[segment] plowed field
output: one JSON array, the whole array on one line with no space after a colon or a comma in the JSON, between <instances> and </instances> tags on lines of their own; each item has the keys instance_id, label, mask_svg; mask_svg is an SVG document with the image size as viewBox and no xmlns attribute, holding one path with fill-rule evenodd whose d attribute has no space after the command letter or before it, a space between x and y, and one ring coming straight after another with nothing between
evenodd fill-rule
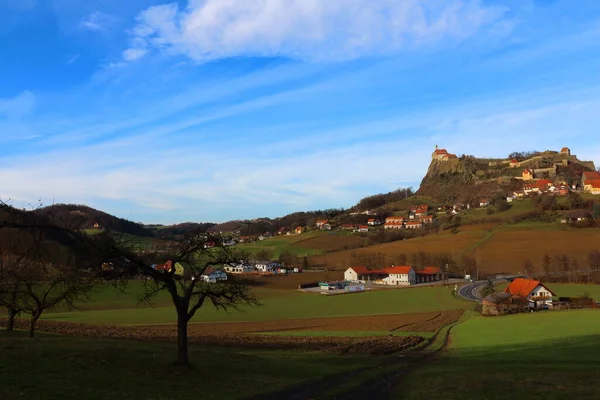
<instances>
[{"instance_id":1,"label":"plowed field","mask_svg":"<svg viewBox=\"0 0 600 400\"><path fill-rule=\"evenodd\" d=\"M274 348L301 348L339 352L343 353L354 352L383 353L402 350L421 342L424 338L417 336L408 336L326 337L278 336L253 335L260 332L311 331L417 332L432 332L458 319L462 314L462 310L450 310L452 311L377 316L324 318L254 322L218 323L199 323L189 325L188 334L191 341L206 343ZM103 326L42 320L38 322L38 331L70 335L148 340L168 340L175 339L177 335L176 326L172 325L126 327L127 326ZM27 320L19 320L16 325L21 329L27 329Z\"/></svg>"},{"instance_id":2,"label":"plowed field","mask_svg":"<svg viewBox=\"0 0 600 400\"><path fill-rule=\"evenodd\" d=\"M321 235L292 243L294 247L315 249L323 251L338 251L365 245L369 243L369 239L358 236L328 234L324 235Z\"/></svg>"},{"instance_id":3,"label":"plowed field","mask_svg":"<svg viewBox=\"0 0 600 400\"><path fill-rule=\"evenodd\" d=\"M239 333L218 333L209 334L190 326L189 340L196 343L259 348L286 349L296 349L316 351L325 351L343 354L352 353L385 354L405 350L423 341L421 336L396 336L358 337L309 337L287 336L270 336ZM176 328L172 326L166 327L140 327L102 326L52 321L38 321L38 331L66 335L109 338L143 340L174 340L176 336ZM21 320L15 322L18 329L27 329L27 321ZM6 322L0 319L0 326Z\"/></svg>"}]
</instances>

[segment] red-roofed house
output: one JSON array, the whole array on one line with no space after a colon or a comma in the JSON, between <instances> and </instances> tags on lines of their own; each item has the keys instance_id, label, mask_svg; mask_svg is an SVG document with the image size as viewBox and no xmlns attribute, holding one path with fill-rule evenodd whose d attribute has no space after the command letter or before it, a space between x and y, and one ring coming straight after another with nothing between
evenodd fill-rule
<instances>
[{"instance_id":1,"label":"red-roofed house","mask_svg":"<svg viewBox=\"0 0 600 400\"><path fill-rule=\"evenodd\" d=\"M416 277L417 283L421 283L428 282L438 281L442 279L442 274L440 268L436 267L425 267L424 269L416 272Z\"/></svg>"},{"instance_id":2,"label":"red-roofed house","mask_svg":"<svg viewBox=\"0 0 600 400\"><path fill-rule=\"evenodd\" d=\"M299 226L295 229L295 233L298 234L300 234L304 232L304 228L300 226Z\"/></svg>"},{"instance_id":3,"label":"red-roofed house","mask_svg":"<svg viewBox=\"0 0 600 400\"><path fill-rule=\"evenodd\" d=\"M405 228L408 229L418 229L423 227L423 222L419 221L409 221L405 223Z\"/></svg>"},{"instance_id":4,"label":"red-roofed house","mask_svg":"<svg viewBox=\"0 0 600 400\"><path fill-rule=\"evenodd\" d=\"M368 232L369 230L369 226L367 225L357 225L359 226L354 229L355 232Z\"/></svg>"},{"instance_id":5,"label":"red-roofed house","mask_svg":"<svg viewBox=\"0 0 600 400\"><path fill-rule=\"evenodd\" d=\"M569 155L570 157L571 153L571 152L569 148L567 147L563 147L560 152L561 155Z\"/></svg>"},{"instance_id":6,"label":"red-roofed house","mask_svg":"<svg viewBox=\"0 0 600 400\"><path fill-rule=\"evenodd\" d=\"M368 220L367 224L371 226L376 226L381 225L381 221L377 220L379 219L372 218Z\"/></svg>"},{"instance_id":7,"label":"red-roofed house","mask_svg":"<svg viewBox=\"0 0 600 400\"><path fill-rule=\"evenodd\" d=\"M533 175L532 171L528 169L524 169L522 173L522 179L525 180L529 180L533 179Z\"/></svg>"},{"instance_id":8,"label":"red-roofed house","mask_svg":"<svg viewBox=\"0 0 600 400\"><path fill-rule=\"evenodd\" d=\"M515 278L511 284L506 288L504 292L513 295L513 296L527 300L530 308L544 308L545 306L552 307L552 298L555 294L543 284L539 281L530 279L520 278Z\"/></svg>"},{"instance_id":9,"label":"red-roofed house","mask_svg":"<svg viewBox=\"0 0 600 400\"><path fill-rule=\"evenodd\" d=\"M585 171L582 173L582 177L581 181L583 186L585 186L587 180L593 180L600 179L600 173L596 171Z\"/></svg>"},{"instance_id":10,"label":"red-roofed house","mask_svg":"<svg viewBox=\"0 0 600 400\"><path fill-rule=\"evenodd\" d=\"M317 220L316 223L316 227L320 227L328 223L328 220L324 219L320 220Z\"/></svg>"},{"instance_id":11,"label":"red-roofed house","mask_svg":"<svg viewBox=\"0 0 600 400\"><path fill-rule=\"evenodd\" d=\"M587 179L584 185L584 191L593 194L600 194L600 179Z\"/></svg>"},{"instance_id":12,"label":"red-roofed house","mask_svg":"<svg viewBox=\"0 0 600 400\"><path fill-rule=\"evenodd\" d=\"M388 274L388 276L382 280L388 285L411 285L416 283L416 276L415 272L413 268L409 266L393 266L391 267L387 267L382 270Z\"/></svg>"},{"instance_id":13,"label":"red-roofed house","mask_svg":"<svg viewBox=\"0 0 600 400\"><path fill-rule=\"evenodd\" d=\"M509 164L510 168L516 168L520 165L519 164L518 160L517 160L513 158L514 159L511 159Z\"/></svg>"}]
</instances>

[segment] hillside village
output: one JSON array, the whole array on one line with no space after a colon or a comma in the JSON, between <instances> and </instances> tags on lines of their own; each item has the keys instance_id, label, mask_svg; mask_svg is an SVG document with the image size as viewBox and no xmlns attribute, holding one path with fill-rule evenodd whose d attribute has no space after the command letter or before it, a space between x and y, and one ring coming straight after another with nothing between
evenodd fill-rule
<instances>
[{"instance_id":1,"label":"hillside village","mask_svg":"<svg viewBox=\"0 0 600 400\"><path fill-rule=\"evenodd\" d=\"M414 230L423 228L436 222L439 214L455 215L472 208L488 208L501 198L509 203L542 195L562 197L575 193L580 194L585 193L600 196L600 172L596 171L594 163L590 161L580 161L567 146L558 151L545 151L519 160L515 157L503 159L479 159L469 156L458 156L436 146L431 158L433 165L451 165L450 169L455 168L462 162L476 162L479 166L476 175L494 174L499 175L490 180L502 183L513 190L503 192L497 188L487 195L467 201L460 201L438 205L434 210L429 204L420 204L412 206L403 213L396 213L387 216L379 210L371 210L349 213L350 216L360 214L368 216L366 223L358 224L345 223L337 224L332 219L317 219L312 226L297 226L292 229L281 227L275 232L268 232L255 236L241 236L238 242L245 243L264 239L277 235L296 235L313 230L336 230L360 233L366 233L375 230ZM577 176L565 178L565 171L575 171ZM572 222L573 218L567 217L562 222ZM581 221L581 217L574 216L575 221ZM472 182L470 186L476 186L479 182Z\"/></svg>"}]
</instances>

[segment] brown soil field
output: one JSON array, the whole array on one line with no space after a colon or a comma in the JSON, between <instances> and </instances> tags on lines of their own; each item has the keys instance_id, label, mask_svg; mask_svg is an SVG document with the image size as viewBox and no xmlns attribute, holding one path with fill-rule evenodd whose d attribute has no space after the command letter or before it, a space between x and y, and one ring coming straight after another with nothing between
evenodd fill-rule
<instances>
[{"instance_id":1,"label":"brown soil field","mask_svg":"<svg viewBox=\"0 0 600 400\"><path fill-rule=\"evenodd\" d=\"M424 340L421 336L404 336L344 337L312 337L256 335L240 333L229 333L209 334L190 329L189 336L190 342L195 343L232 346L280 349L295 349L315 351L325 351L343 354L348 353L358 353L385 354L405 350L418 344ZM176 330L175 326L163 327L139 327L105 326L79 324L55 321L43 321L38 321L38 331L66 335L107 338L141 340L174 340L176 336ZM16 329L27 329L28 320L16 320ZM4 325L6 321L0 319L0 326Z\"/></svg>"},{"instance_id":2,"label":"brown soil field","mask_svg":"<svg viewBox=\"0 0 600 400\"><path fill-rule=\"evenodd\" d=\"M337 235L330 234L328 235L322 235L295 242L293 243L293 247L312 249L327 251L334 251L343 250L347 248L353 248L366 245L370 241L366 238L357 236Z\"/></svg>"},{"instance_id":3,"label":"brown soil field","mask_svg":"<svg viewBox=\"0 0 600 400\"><path fill-rule=\"evenodd\" d=\"M302 284L325 281L335 281L343 279L343 272L339 271L318 271L312 272L295 273L283 275L249 275L241 277L242 280L249 285L262 287L270 289L297 289L298 285Z\"/></svg>"},{"instance_id":4,"label":"brown soil field","mask_svg":"<svg viewBox=\"0 0 600 400\"><path fill-rule=\"evenodd\" d=\"M433 234L423 237L388 243L352 250L343 251L310 257L310 261L316 264L323 265L328 268L333 268L344 270L353 265L370 265L369 259L375 254L380 254L384 256L386 260L385 264L394 264L394 258L399 254L405 254L408 258L413 253L423 251L430 254L443 253L449 253L457 258L463 250L473 245L486 236L488 232L482 225L461 228L457 234L445 233L437 234ZM377 267L381 265L373 265L371 266Z\"/></svg>"},{"instance_id":5,"label":"brown soil field","mask_svg":"<svg viewBox=\"0 0 600 400\"><path fill-rule=\"evenodd\" d=\"M545 253L552 257L565 254L576 260L582 269L587 267L587 256L592 249L600 249L600 229L594 228L574 230L514 230L498 232L471 254L481 258L481 270L487 272L522 272L525 261L530 259L537 271L542 272L542 260Z\"/></svg>"}]
</instances>

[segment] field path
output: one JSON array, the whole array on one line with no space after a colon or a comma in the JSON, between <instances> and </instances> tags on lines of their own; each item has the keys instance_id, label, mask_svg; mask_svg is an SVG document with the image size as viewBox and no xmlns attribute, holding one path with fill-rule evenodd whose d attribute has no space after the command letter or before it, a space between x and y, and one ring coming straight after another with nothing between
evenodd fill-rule
<instances>
[{"instance_id":1,"label":"field path","mask_svg":"<svg viewBox=\"0 0 600 400\"><path fill-rule=\"evenodd\" d=\"M370 398L385 400L395 398L403 379L412 371L438 359L441 352L447 350L451 342L451 332L454 327L466 319L464 314L460 319L439 329L433 337L427 340L424 346L417 346L407 351L392 354L376 365L359 371L347 372L309 383L301 384L278 392L265 395L249 397L245 400L276 400L280 399L305 400L333 399L338 400L359 400ZM341 388L337 393L335 388Z\"/></svg>"}]
</instances>

